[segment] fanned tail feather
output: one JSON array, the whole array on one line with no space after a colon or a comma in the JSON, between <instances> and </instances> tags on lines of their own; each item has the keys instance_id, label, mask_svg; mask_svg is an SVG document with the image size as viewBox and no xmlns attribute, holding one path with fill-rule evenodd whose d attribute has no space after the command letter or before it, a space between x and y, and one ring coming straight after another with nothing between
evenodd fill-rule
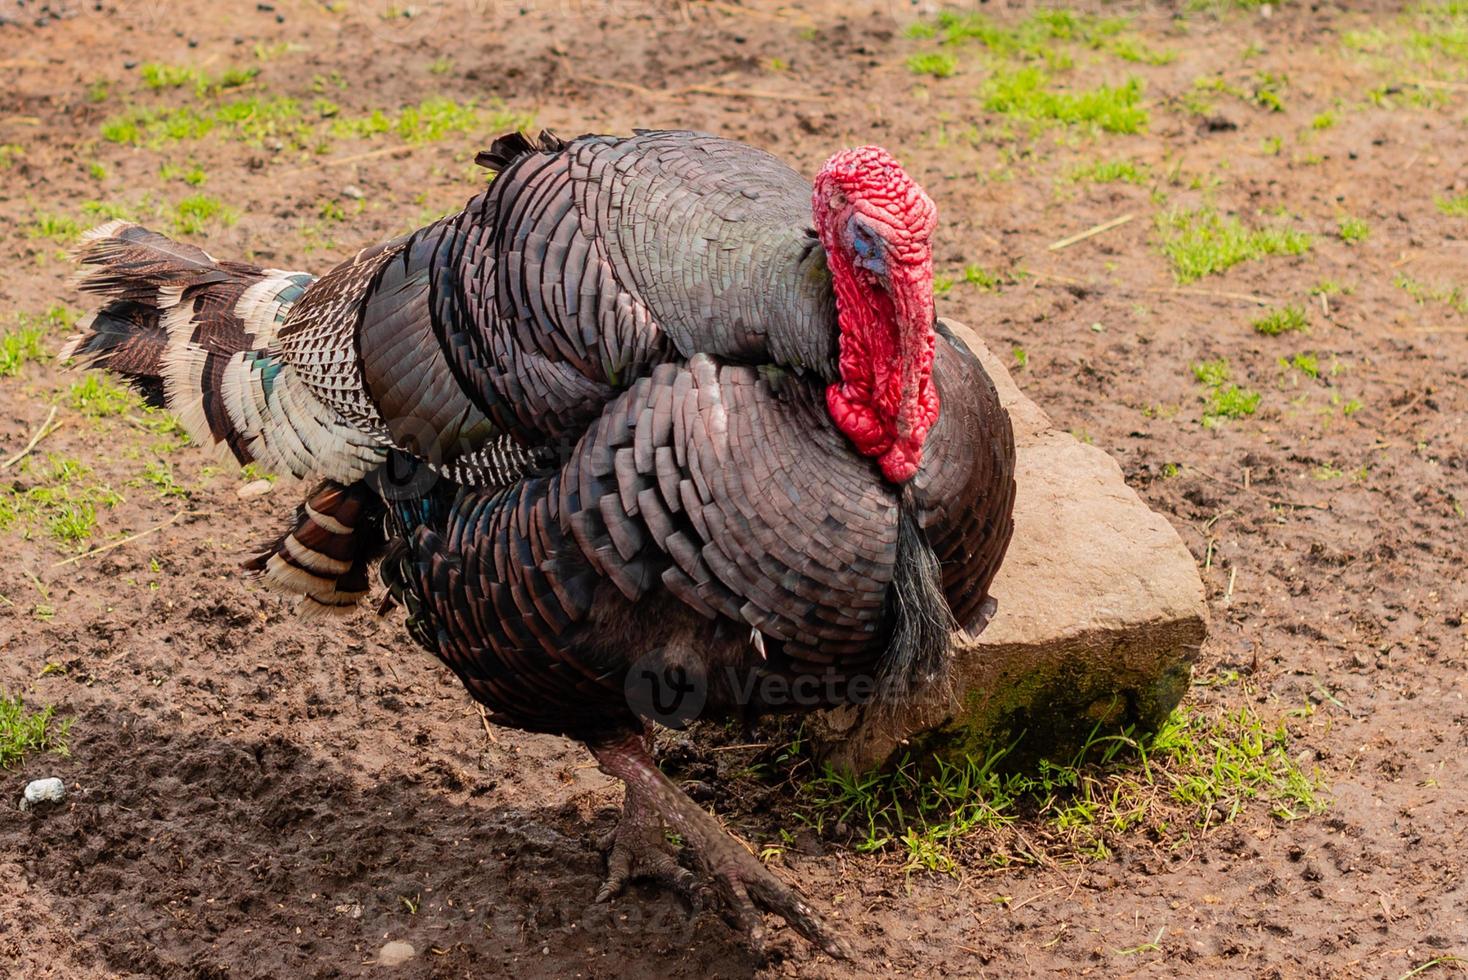
<instances>
[{"instance_id":1,"label":"fanned tail feather","mask_svg":"<svg viewBox=\"0 0 1468 980\"><path fill-rule=\"evenodd\" d=\"M202 250L124 221L114 221L87 232L75 256L81 266L78 288L100 298L99 309L82 320L62 354L88 366L105 368L126 377L155 404L168 407L195 442L220 448L242 464L255 461L275 473L300 477L317 475L351 483L378 463L383 455L371 438L344 425L295 379L293 370L276 347L277 335L292 308L315 280L311 275L218 261Z\"/></svg>"},{"instance_id":2,"label":"fanned tail feather","mask_svg":"<svg viewBox=\"0 0 1468 980\"><path fill-rule=\"evenodd\" d=\"M349 613L370 590L368 571L372 562L381 554L386 542L383 530L384 507L376 493L363 481L345 485L325 480L297 510L292 527L265 545L242 566L259 574L267 585L300 597L296 611L304 617Z\"/></svg>"},{"instance_id":3,"label":"fanned tail feather","mask_svg":"<svg viewBox=\"0 0 1468 980\"><path fill-rule=\"evenodd\" d=\"M368 567L382 548L381 502L361 479L379 465L386 453L371 436L348 425L313 395L276 343L293 307L315 280L310 275L218 261L202 250L124 221L114 221L86 233L77 252L80 290L99 298L98 309L84 318L62 354L83 366L104 368L125 377L154 404L171 410L194 441L281 475L326 478L297 513L295 524L246 564L272 585L302 597L298 609L305 614L347 611L368 591Z\"/></svg>"}]
</instances>

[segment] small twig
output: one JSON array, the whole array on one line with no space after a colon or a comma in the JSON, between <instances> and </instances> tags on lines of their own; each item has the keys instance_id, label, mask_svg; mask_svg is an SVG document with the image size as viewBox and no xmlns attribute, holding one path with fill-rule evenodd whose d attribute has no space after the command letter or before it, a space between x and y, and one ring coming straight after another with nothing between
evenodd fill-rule
<instances>
[{"instance_id":1,"label":"small twig","mask_svg":"<svg viewBox=\"0 0 1468 980\"><path fill-rule=\"evenodd\" d=\"M1135 213L1128 213L1096 225L1083 231L1052 243L1047 247L1049 251L1058 251L1123 225L1135 219Z\"/></svg>"},{"instance_id":2,"label":"small twig","mask_svg":"<svg viewBox=\"0 0 1468 980\"><path fill-rule=\"evenodd\" d=\"M0 471L7 470L33 451L40 441L63 424L65 420L53 426L51 424L57 415L58 407L53 404L46 418L33 434L23 449L0 463Z\"/></svg>"},{"instance_id":3,"label":"small twig","mask_svg":"<svg viewBox=\"0 0 1468 980\"><path fill-rule=\"evenodd\" d=\"M1066 886L1063 884L1045 891L1038 892L1012 905L1006 907L1005 911L1011 913L1038 899L1064 890Z\"/></svg>"},{"instance_id":4,"label":"small twig","mask_svg":"<svg viewBox=\"0 0 1468 980\"><path fill-rule=\"evenodd\" d=\"M476 702L476 706L486 735L489 741L493 744L498 744L498 740L494 733L485 708L483 704Z\"/></svg>"},{"instance_id":5,"label":"small twig","mask_svg":"<svg viewBox=\"0 0 1468 980\"><path fill-rule=\"evenodd\" d=\"M405 155L415 152L427 143L414 145L403 145L387 147L346 156L317 161L305 166L290 169L278 172L277 176L286 176L360 161L400 153Z\"/></svg>"},{"instance_id":6,"label":"small twig","mask_svg":"<svg viewBox=\"0 0 1468 980\"><path fill-rule=\"evenodd\" d=\"M1230 573L1224 597L1224 602L1231 602L1231 598L1233 593L1237 574L1237 566L1230 568Z\"/></svg>"},{"instance_id":7,"label":"small twig","mask_svg":"<svg viewBox=\"0 0 1468 980\"><path fill-rule=\"evenodd\" d=\"M1468 91L1468 83L1422 79L1410 79L1405 83L1424 88L1432 88L1453 91Z\"/></svg>"},{"instance_id":8,"label":"small twig","mask_svg":"<svg viewBox=\"0 0 1468 980\"><path fill-rule=\"evenodd\" d=\"M1047 280L1064 285L1099 291L1112 290L1123 292L1141 292L1151 294L1180 295L1193 295L1234 300L1259 305L1280 305L1282 301L1276 298L1254 294L1190 287L1143 287L1120 283L1094 283L1058 274L1028 270L1028 275L1036 280Z\"/></svg>"},{"instance_id":9,"label":"small twig","mask_svg":"<svg viewBox=\"0 0 1468 980\"><path fill-rule=\"evenodd\" d=\"M1190 287L1169 287L1165 288L1147 287L1142 291L1154 293L1179 294L1231 299L1261 305L1278 305L1281 301L1277 299L1255 294Z\"/></svg>"},{"instance_id":10,"label":"small twig","mask_svg":"<svg viewBox=\"0 0 1468 980\"><path fill-rule=\"evenodd\" d=\"M716 752L757 749L763 749L772 747L774 743L747 743L742 744L723 746L715 746L708 751Z\"/></svg>"},{"instance_id":11,"label":"small twig","mask_svg":"<svg viewBox=\"0 0 1468 980\"><path fill-rule=\"evenodd\" d=\"M784 11L768 11L753 9L715 0L697 0L699 6L719 11L728 14L785 23L795 23L804 27L814 26L815 21L802 12L792 11L788 14Z\"/></svg>"},{"instance_id":12,"label":"small twig","mask_svg":"<svg viewBox=\"0 0 1468 980\"><path fill-rule=\"evenodd\" d=\"M603 78L578 74L567 70L567 77L575 81L619 89L637 94L650 99L655 99L661 95L665 94L635 83L620 80Z\"/></svg>"},{"instance_id":13,"label":"small twig","mask_svg":"<svg viewBox=\"0 0 1468 980\"><path fill-rule=\"evenodd\" d=\"M1270 495L1251 487L1247 487L1240 483L1220 477L1199 468L1190 463L1184 463L1186 467L1196 473L1215 482L1246 492L1251 493L1273 504L1298 509L1312 509L1324 511L1329 511L1330 507L1309 503L1289 500Z\"/></svg>"},{"instance_id":14,"label":"small twig","mask_svg":"<svg viewBox=\"0 0 1468 980\"><path fill-rule=\"evenodd\" d=\"M39 578L34 572L27 569L25 573L28 578L43 600L49 599L49 592Z\"/></svg>"},{"instance_id":15,"label":"small twig","mask_svg":"<svg viewBox=\"0 0 1468 980\"><path fill-rule=\"evenodd\" d=\"M1429 393L1427 389L1420 391L1410 400L1389 416L1384 419L1382 423L1383 427L1390 425L1404 414L1409 411L1422 401Z\"/></svg>"},{"instance_id":16,"label":"small twig","mask_svg":"<svg viewBox=\"0 0 1468 980\"><path fill-rule=\"evenodd\" d=\"M53 569L70 564L114 549L146 536L150 535L170 526L187 516L197 516L205 512L193 511L180 511L168 520L158 525L80 554L54 563L49 567Z\"/></svg>"},{"instance_id":17,"label":"small twig","mask_svg":"<svg viewBox=\"0 0 1468 980\"><path fill-rule=\"evenodd\" d=\"M820 95L790 92L776 92L764 90L729 88L710 85L699 84L687 86L668 92L667 95L680 95L686 93L694 93L737 98L766 99L784 101L824 101L825 97Z\"/></svg>"}]
</instances>

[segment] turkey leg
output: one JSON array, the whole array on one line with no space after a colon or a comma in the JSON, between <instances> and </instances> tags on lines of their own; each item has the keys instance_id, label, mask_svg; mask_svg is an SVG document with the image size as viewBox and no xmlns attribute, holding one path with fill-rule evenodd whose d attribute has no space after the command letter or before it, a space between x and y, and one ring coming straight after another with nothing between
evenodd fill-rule
<instances>
[{"instance_id":1,"label":"turkey leg","mask_svg":"<svg viewBox=\"0 0 1468 980\"><path fill-rule=\"evenodd\" d=\"M626 782L624 804L616 826L599 844L607 855L608 874L594 901L599 904L620 894L628 882L638 879L651 879L671 887L695 905L700 905L697 876L678 864L673 850L666 839L664 822L660 812L645 792L632 782ZM644 738L645 751L651 756L650 735Z\"/></svg>"},{"instance_id":2,"label":"turkey leg","mask_svg":"<svg viewBox=\"0 0 1468 980\"><path fill-rule=\"evenodd\" d=\"M764 933L758 908L777 914L805 938L834 957L844 959L850 954L844 943L832 934L821 918L797 892L778 879L721 827L718 821L685 794L658 769L640 735L629 733L622 737L588 745L603 771L623 781L627 788L627 806L650 809L684 838L716 883L730 911L758 949L763 947ZM647 822L639 817L643 830ZM611 865L614 878L617 865Z\"/></svg>"}]
</instances>

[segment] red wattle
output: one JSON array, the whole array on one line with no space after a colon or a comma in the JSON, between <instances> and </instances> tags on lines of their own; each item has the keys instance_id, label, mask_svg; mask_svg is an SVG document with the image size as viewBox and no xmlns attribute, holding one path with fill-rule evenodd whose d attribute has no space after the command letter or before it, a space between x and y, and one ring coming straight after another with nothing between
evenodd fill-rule
<instances>
[{"instance_id":1,"label":"red wattle","mask_svg":"<svg viewBox=\"0 0 1468 980\"><path fill-rule=\"evenodd\" d=\"M911 478L921 466L923 444L940 408L932 380L934 349L931 236L936 219L934 204L885 151L872 146L836 153L817 176L813 192L813 220L826 257L837 308L839 381L827 388L827 409L837 428L849 438L857 452L876 459L886 479L898 484ZM860 273L852 241L852 223L859 220L881 237L881 256L874 261L870 250L863 252Z\"/></svg>"}]
</instances>

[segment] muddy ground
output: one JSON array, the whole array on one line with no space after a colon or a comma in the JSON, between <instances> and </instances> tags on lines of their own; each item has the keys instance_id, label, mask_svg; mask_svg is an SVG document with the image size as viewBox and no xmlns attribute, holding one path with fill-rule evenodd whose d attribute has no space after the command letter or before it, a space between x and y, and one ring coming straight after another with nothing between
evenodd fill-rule
<instances>
[{"instance_id":1,"label":"muddy ground","mask_svg":"<svg viewBox=\"0 0 1468 980\"><path fill-rule=\"evenodd\" d=\"M1140 78L1148 126L1134 135L1032 125L984 107L976 93L1000 60L978 43L954 46L948 77L914 74L908 56L950 50L903 30L924 11L904 4L535 0L386 5L145 0L45 3L2 0L0 17L0 217L0 327L79 303L59 251L111 203L168 230L185 198L203 194L230 209L181 230L217 255L313 271L452 208L474 192L473 156L514 113L567 133L662 126L706 129L766 146L811 173L832 149L870 140L892 148L933 194L943 217L938 262L955 283L938 305L1014 356L1018 383L1062 425L1115 455L1131 483L1178 527L1204 569L1214 622L1190 700L1204 712L1249 706L1266 720L1289 719L1292 756L1320 779L1326 812L1285 824L1259 806L1173 850L1119 836L1106 860L907 874L893 857L808 838L779 863L840 924L857 951L860 975L1401 976L1420 967L1450 973L1468 953L1468 707L1466 692L1468 301L1468 217L1436 204L1468 193L1468 41L1398 8L1286 3L1273 9L1132 10L1129 37L1176 59L1127 62L1107 48L1055 40L1076 62L1055 84L1079 88ZM79 409L68 393L77 378L41 357L0 381L0 457L20 450L56 404L60 423L30 460L0 476L24 493L56 459L78 459L120 496L78 540L59 541L44 521L16 519L3 534L0 689L74 718L69 755L33 754L0 777L0 796L12 802L28 779L58 774L72 790L64 807L28 814L0 807L0 974L64 977L852 976L783 931L762 966L714 914L690 918L675 898L641 886L610 905L590 906L603 865L593 840L611 826L620 794L576 745L486 728L451 676L407 643L396 616L310 624L234 571L240 554L295 504L291 486L248 500L234 492L253 477L174 443L152 418ZM1210 203L1254 226L1280 222L1315 236L1308 253L1249 261L1180 287L1159 247L1158 213ZM176 107L249 96L297 98L308 129L119 144L101 134L128 107ZM432 140L410 128L320 136L335 119L389 115L436 95L479 104L475 123ZM1204 390L1190 365L1218 357L1260 401L1254 414L1204 427ZM753 843L772 840L791 814L723 794L713 800L731 826ZM141 75L151 61L218 77L234 66L260 69L213 92L192 80L152 90ZM1310 332L1260 336L1250 321L1290 303L1306 310ZM1071 180L1078 166L1124 158L1139 182ZM374 964L388 939L411 942L418 956L392 970ZM1048 244L1126 213L1134 220L1056 252ZM967 263L1000 275L996 290L962 279ZM102 553L57 563L165 523L176 522ZM1366 222L1364 241L1341 238L1343 215ZM1279 360L1314 354L1317 376ZM54 353L67 329L54 323L43 342ZM1030 13L987 6L1001 25Z\"/></svg>"}]
</instances>

